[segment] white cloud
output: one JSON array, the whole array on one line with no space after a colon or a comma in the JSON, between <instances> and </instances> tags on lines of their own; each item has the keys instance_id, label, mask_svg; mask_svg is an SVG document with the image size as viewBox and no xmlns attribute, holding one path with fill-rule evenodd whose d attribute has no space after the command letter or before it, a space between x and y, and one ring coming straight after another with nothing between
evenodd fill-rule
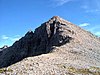
<instances>
[{"instance_id":1,"label":"white cloud","mask_svg":"<svg viewBox=\"0 0 100 75\"><path fill-rule=\"evenodd\" d=\"M12 36L8 37L7 35L2 35L0 38L0 48L4 46L5 45L11 46L14 42L20 39L22 37L20 35L16 35L11 37Z\"/></svg>"},{"instance_id":2,"label":"white cloud","mask_svg":"<svg viewBox=\"0 0 100 75\"><path fill-rule=\"evenodd\" d=\"M86 5L82 5L84 6L81 6L81 8L86 9L90 8Z\"/></svg>"},{"instance_id":3,"label":"white cloud","mask_svg":"<svg viewBox=\"0 0 100 75\"><path fill-rule=\"evenodd\" d=\"M5 35L3 35L0 37L4 40L10 39L9 38L9 37Z\"/></svg>"},{"instance_id":4,"label":"white cloud","mask_svg":"<svg viewBox=\"0 0 100 75\"><path fill-rule=\"evenodd\" d=\"M75 0L52 0L56 6L60 6L64 5L64 4Z\"/></svg>"},{"instance_id":5,"label":"white cloud","mask_svg":"<svg viewBox=\"0 0 100 75\"><path fill-rule=\"evenodd\" d=\"M90 6L85 5L81 7L85 10L85 13L100 13L100 9L96 8L95 9L93 8L88 7Z\"/></svg>"},{"instance_id":6,"label":"white cloud","mask_svg":"<svg viewBox=\"0 0 100 75\"><path fill-rule=\"evenodd\" d=\"M87 30L100 37L100 29L99 31L100 27L99 28L100 25L94 25L94 26L86 28L86 30Z\"/></svg>"},{"instance_id":7,"label":"white cloud","mask_svg":"<svg viewBox=\"0 0 100 75\"><path fill-rule=\"evenodd\" d=\"M82 27L85 27L91 25L88 23L83 23L78 26Z\"/></svg>"},{"instance_id":8,"label":"white cloud","mask_svg":"<svg viewBox=\"0 0 100 75\"><path fill-rule=\"evenodd\" d=\"M98 36L100 36L100 32L95 32L94 34Z\"/></svg>"},{"instance_id":9,"label":"white cloud","mask_svg":"<svg viewBox=\"0 0 100 75\"><path fill-rule=\"evenodd\" d=\"M16 41L20 39L22 37L17 37L13 38L10 38L11 41Z\"/></svg>"},{"instance_id":10,"label":"white cloud","mask_svg":"<svg viewBox=\"0 0 100 75\"><path fill-rule=\"evenodd\" d=\"M84 12L89 13L99 13L100 11L99 9L90 9L92 10L87 10Z\"/></svg>"},{"instance_id":11,"label":"white cloud","mask_svg":"<svg viewBox=\"0 0 100 75\"><path fill-rule=\"evenodd\" d=\"M100 29L99 25L97 26L95 26L88 29L88 30L93 32L99 30Z\"/></svg>"},{"instance_id":12,"label":"white cloud","mask_svg":"<svg viewBox=\"0 0 100 75\"><path fill-rule=\"evenodd\" d=\"M95 14L100 13L100 0L90 0L92 1L85 0L84 4L80 7L84 9L86 13L97 13Z\"/></svg>"},{"instance_id":13,"label":"white cloud","mask_svg":"<svg viewBox=\"0 0 100 75\"><path fill-rule=\"evenodd\" d=\"M56 0L60 6L61 5L62 5L71 1L72 0Z\"/></svg>"},{"instance_id":14,"label":"white cloud","mask_svg":"<svg viewBox=\"0 0 100 75\"><path fill-rule=\"evenodd\" d=\"M5 35L2 35L1 38L3 40L15 41L19 40L21 37L18 35L17 35L13 37L9 37Z\"/></svg>"}]
</instances>

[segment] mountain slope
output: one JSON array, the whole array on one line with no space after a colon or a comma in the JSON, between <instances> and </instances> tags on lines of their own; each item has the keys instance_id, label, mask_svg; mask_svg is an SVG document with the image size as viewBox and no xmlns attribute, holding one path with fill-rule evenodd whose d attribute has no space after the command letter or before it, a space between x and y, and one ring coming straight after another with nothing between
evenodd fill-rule
<instances>
[{"instance_id":1,"label":"mountain slope","mask_svg":"<svg viewBox=\"0 0 100 75\"><path fill-rule=\"evenodd\" d=\"M0 57L0 67L7 67L12 69L14 71L9 74L13 74L15 73L19 75L23 74L24 75L41 75L51 75L56 74L54 75L68 74L66 75L76 74L74 73L69 72L68 68L74 66L72 67L79 68L88 68L92 66L99 67L100 67L100 42L95 36L88 32L73 24L57 16L55 16L48 21L44 23L39 27L36 29L34 33L31 31L30 31L23 37L18 41L14 43L11 47L4 49L3 52ZM35 55L40 55L39 57ZM49 54L45 54L48 53L50 53ZM51 53L48 52L53 52ZM34 56L36 57L31 57ZM27 57L29 58L26 58ZM20 61L21 60L23 61ZM18 62L19 61L21 62ZM16 63L17 62L19 63Z\"/></svg>"}]
</instances>

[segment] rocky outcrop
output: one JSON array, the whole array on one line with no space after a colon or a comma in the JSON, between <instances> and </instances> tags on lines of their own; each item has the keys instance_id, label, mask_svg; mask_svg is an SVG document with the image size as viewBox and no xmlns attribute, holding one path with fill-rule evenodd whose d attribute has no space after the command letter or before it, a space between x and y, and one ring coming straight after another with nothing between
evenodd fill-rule
<instances>
[{"instance_id":1,"label":"rocky outcrop","mask_svg":"<svg viewBox=\"0 0 100 75\"><path fill-rule=\"evenodd\" d=\"M8 48L8 47L9 46L5 45L1 48L0 49L2 50Z\"/></svg>"},{"instance_id":2,"label":"rocky outcrop","mask_svg":"<svg viewBox=\"0 0 100 75\"><path fill-rule=\"evenodd\" d=\"M2 49L0 49L0 57L2 53Z\"/></svg>"},{"instance_id":3,"label":"rocky outcrop","mask_svg":"<svg viewBox=\"0 0 100 75\"><path fill-rule=\"evenodd\" d=\"M9 46L5 45L1 48L0 49L0 57L2 54L4 49L9 48L7 47Z\"/></svg>"},{"instance_id":4,"label":"rocky outcrop","mask_svg":"<svg viewBox=\"0 0 100 75\"><path fill-rule=\"evenodd\" d=\"M73 38L73 37L71 36L75 34L73 30L72 30L68 27L67 26L67 25L60 21L62 20L57 16L55 16L48 21L42 24L41 26L36 29L34 33L32 31L28 31L25 36L20 39L18 40L20 41L17 41L10 47L4 49L3 52L0 57L0 67L5 67L17 62L21 60L26 57L33 56L34 56L47 53L52 51L52 47L55 46L60 46L70 42Z\"/></svg>"}]
</instances>

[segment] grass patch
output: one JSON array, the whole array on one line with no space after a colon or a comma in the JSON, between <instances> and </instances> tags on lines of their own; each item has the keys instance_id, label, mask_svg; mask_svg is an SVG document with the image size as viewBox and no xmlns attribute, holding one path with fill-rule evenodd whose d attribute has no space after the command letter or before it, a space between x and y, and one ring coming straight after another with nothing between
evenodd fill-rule
<instances>
[{"instance_id":1,"label":"grass patch","mask_svg":"<svg viewBox=\"0 0 100 75\"><path fill-rule=\"evenodd\" d=\"M5 68L1 68L3 69L0 69L0 73L10 72L14 71L12 69L8 68L9 69Z\"/></svg>"},{"instance_id":2,"label":"grass patch","mask_svg":"<svg viewBox=\"0 0 100 75\"><path fill-rule=\"evenodd\" d=\"M77 69L73 67L68 67L68 71L72 73L76 73L77 71Z\"/></svg>"},{"instance_id":3,"label":"grass patch","mask_svg":"<svg viewBox=\"0 0 100 75\"><path fill-rule=\"evenodd\" d=\"M100 75L100 68L96 67L84 68L79 69L74 67L68 67L68 71L71 73L76 74L81 74L90 75L88 74L96 75ZM93 69L95 70L90 70Z\"/></svg>"},{"instance_id":4,"label":"grass patch","mask_svg":"<svg viewBox=\"0 0 100 75\"><path fill-rule=\"evenodd\" d=\"M99 71L100 73L100 68L98 67L91 66L90 69L90 70Z\"/></svg>"},{"instance_id":5,"label":"grass patch","mask_svg":"<svg viewBox=\"0 0 100 75\"><path fill-rule=\"evenodd\" d=\"M63 64L56 64L59 68L63 68L66 69L67 67Z\"/></svg>"},{"instance_id":6,"label":"grass patch","mask_svg":"<svg viewBox=\"0 0 100 75\"><path fill-rule=\"evenodd\" d=\"M86 69L83 68L81 69L77 69L77 73L82 74L91 74L91 71L90 70L85 68Z\"/></svg>"}]
</instances>

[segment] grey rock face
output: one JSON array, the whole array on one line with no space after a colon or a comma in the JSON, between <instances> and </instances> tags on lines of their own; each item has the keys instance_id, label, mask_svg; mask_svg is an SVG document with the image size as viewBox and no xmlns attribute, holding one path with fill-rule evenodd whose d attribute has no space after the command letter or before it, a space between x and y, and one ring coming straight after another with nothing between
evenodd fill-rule
<instances>
[{"instance_id":1,"label":"grey rock face","mask_svg":"<svg viewBox=\"0 0 100 75\"><path fill-rule=\"evenodd\" d=\"M2 53L2 52L1 48L0 51L0 57Z\"/></svg>"},{"instance_id":2,"label":"grey rock face","mask_svg":"<svg viewBox=\"0 0 100 75\"><path fill-rule=\"evenodd\" d=\"M52 46L60 46L66 43L67 43L71 42L69 41L73 39L71 35L75 34L74 33L74 31L72 31L72 30L68 28L66 24L61 23L60 18L56 16L55 16L48 21L44 23L39 27L36 29L34 33L31 31L27 32L25 36L20 39L20 40L15 42L12 46L7 48L3 50L3 52L0 57L0 68L3 67L5 67L15 63L21 60L26 57L39 55L42 54L47 53L51 51L52 51Z\"/></svg>"},{"instance_id":3,"label":"grey rock face","mask_svg":"<svg viewBox=\"0 0 100 75\"><path fill-rule=\"evenodd\" d=\"M7 44L6 46L5 44L1 49L0 47L0 51L2 51L4 49L8 48Z\"/></svg>"},{"instance_id":4,"label":"grey rock face","mask_svg":"<svg viewBox=\"0 0 100 75\"><path fill-rule=\"evenodd\" d=\"M9 46L5 45L1 48L0 49L0 57L2 54L4 49L9 48L7 47Z\"/></svg>"}]
</instances>

